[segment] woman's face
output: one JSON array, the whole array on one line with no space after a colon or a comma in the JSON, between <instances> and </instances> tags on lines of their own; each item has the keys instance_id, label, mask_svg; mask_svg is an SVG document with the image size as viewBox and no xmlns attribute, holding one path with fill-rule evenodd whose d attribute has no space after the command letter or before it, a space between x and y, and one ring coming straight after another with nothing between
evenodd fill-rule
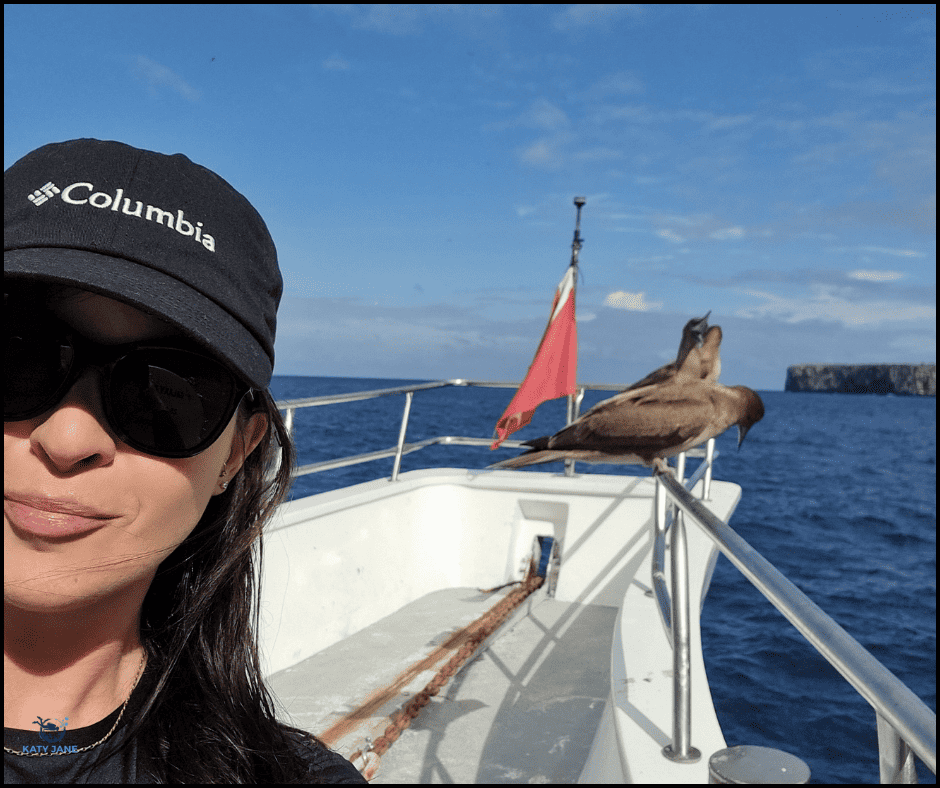
<instances>
[{"instance_id":1,"label":"woman's face","mask_svg":"<svg viewBox=\"0 0 940 788\"><path fill-rule=\"evenodd\" d=\"M243 462L242 441L235 441L235 415L215 444L193 458L176 459L154 457L131 448L113 436L103 416L96 369L85 370L65 397L51 410L35 418L4 424L4 572L5 604L37 612L72 611L129 593L142 599L160 563L193 531L212 496L222 492L221 482L231 480ZM87 339L103 344L117 344L175 336L177 332L169 324L118 301L76 290L50 307L54 313ZM100 518L101 527L71 536L39 536L20 527L26 517L53 524L78 515ZM246 436L247 452L257 444ZM248 427L257 427L257 416Z\"/></svg>"}]
</instances>

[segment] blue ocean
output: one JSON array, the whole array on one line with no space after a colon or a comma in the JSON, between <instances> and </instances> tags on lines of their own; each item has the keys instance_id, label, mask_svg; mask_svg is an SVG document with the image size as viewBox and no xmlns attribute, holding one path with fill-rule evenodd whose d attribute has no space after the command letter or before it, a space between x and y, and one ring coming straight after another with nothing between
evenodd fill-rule
<instances>
[{"instance_id":1,"label":"blue ocean","mask_svg":"<svg viewBox=\"0 0 940 788\"><path fill-rule=\"evenodd\" d=\"M935 711L936 707L936 399L914 397L762 392L766 417L751 430L739 453L734 429L717 439L716 477L742 486L743 496L730 525L808 595ZM722 555L713 578L702 621L705 659L717 711L727 743L774 747L796 754L810 765L813 783L878 783L877 737L874 711ZM397 443L405 397L398 395L356 403L303 409L296 412L294 432L301 464L392 447ZM406 442L442 435L489 437L514 391L471 387L416 392ZM275 376L271 389L278 400L391 387L424 381ZM482 468L519 450L435 445L402 458L402 471L431 467ZM391 475L391 458L298 478L291 493L296 498ZM511 437L523 440L554 432L565 424L565 400L543 403L528 426ZM580 465L578 473L649 474L641 466ZM582 413L612 392L587 392ZM918 761L920 782L936 783L934 775ZM540 468L559 471L560 463Z\"/></svg>"}]
</instances>

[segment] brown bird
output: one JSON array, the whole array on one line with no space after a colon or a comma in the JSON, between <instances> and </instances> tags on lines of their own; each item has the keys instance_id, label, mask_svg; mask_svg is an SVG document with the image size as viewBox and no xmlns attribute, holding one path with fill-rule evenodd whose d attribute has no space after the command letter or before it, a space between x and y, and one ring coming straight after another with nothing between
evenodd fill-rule
<instances>
[{"instance_id":1,"label":"brown bird","mask_svg":"<svg viewBox=\"0 0 940 788\"><path fill-rule=\"evenodd\" d=\"M619 394L596 405L557 434L524 442L533 449L527 453L495 464L489 468L515 468L552 461L571 459L580 461L625 464L641 463L655 468L660 474L668 469L665 459L697 446L737 424L739 448L751 426L763 418L764 406L756 392L744 386L727 387L717 383L698 380L694 382L653 385Z\"/></svg>"},{"instance_id":2,"label":"brown bird","mask_svg":"<svg viewBox=\"0 0 940 788\"><path fill-rule=\"evenodd\" d=\"M666 365L625 390L630 391L659 383L687 383L699 380L712 383L718 383L721 369L720 347L723 335L720 326L713 326L707 329L704 339L698 347L694 346L689 350L681 366L673 371L660 375L672 365Z\"/></svg>"},{"instance_id":3,"label":"brown bird","mask_svg":"<svg viewBox=\"0 0 940 788\"><path fill-rule=\"evenodd\" d=\"M684 327L677 356L674 361L659 368L650 373L624 390L629 391L650 385L671 381L681 369L694 378L698 376L698 358L694 364L685 365L691 351L701 349L708 327L707 319L710 314L710 310L704 317L690 319Z\"/></svg>"}]
</instances>

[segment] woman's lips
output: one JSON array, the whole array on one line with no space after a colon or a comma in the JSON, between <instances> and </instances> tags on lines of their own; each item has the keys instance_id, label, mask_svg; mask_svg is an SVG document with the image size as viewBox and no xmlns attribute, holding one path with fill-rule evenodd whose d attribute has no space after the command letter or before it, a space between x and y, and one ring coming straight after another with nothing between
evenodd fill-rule
<instances>
[{"instance_id":1,"label":"woman's lips","mask_svg":"<svg viewBox=\"0 0 940 788\"><path fill-rule=\"evenodd\" d=\"M11 497L4 496L4 514L13 527L37 536L48 537L66 537L84 534L102 527L116 518L112 515L104 514L97 510L65 500Z\"/></svg>"}]
</instances>

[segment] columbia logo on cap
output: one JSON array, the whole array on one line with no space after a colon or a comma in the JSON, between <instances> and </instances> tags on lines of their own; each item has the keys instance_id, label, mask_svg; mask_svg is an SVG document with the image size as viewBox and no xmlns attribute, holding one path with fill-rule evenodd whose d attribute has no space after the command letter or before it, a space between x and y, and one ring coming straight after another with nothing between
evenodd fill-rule
<instances>
[{"instance_id":1,"label":"columbia logo on cap","mask_svg":"<svg viewBox=\"0 0 940 788\"><path fill-rule=\"evenodd\" d=\"M50 181L29 195L28 198L36 206L41 205L49 199L53 197L61 191Z\"/></svg>"},{"instance_id":2,"label":"columbia logo on cap","mask_svg":"<svg viewBox=\"0 0 940 788\"><path fill-rule=\"evenodd\" d=\"M60 194L63 202L73 205L88 205L100 209L109 209L116 212L120 208L124 189L118 188L113 196L103 192L93 192L94 188L93 184L86 182L72 183L64 189L60 189L50 181L26 196L35 206L39 206ZM125 197L121 212L128 216L154 221L171 229L184 236L192 237L210 251L215 253L215 241L213 236L203 232L203 224L200 220L194 225L185 219L183 210L178 208L175 218L172 212L148 204L145 211L141 201L135 199L136 207L131 211L131 200Z\"/></svg>"}]
</instances>

